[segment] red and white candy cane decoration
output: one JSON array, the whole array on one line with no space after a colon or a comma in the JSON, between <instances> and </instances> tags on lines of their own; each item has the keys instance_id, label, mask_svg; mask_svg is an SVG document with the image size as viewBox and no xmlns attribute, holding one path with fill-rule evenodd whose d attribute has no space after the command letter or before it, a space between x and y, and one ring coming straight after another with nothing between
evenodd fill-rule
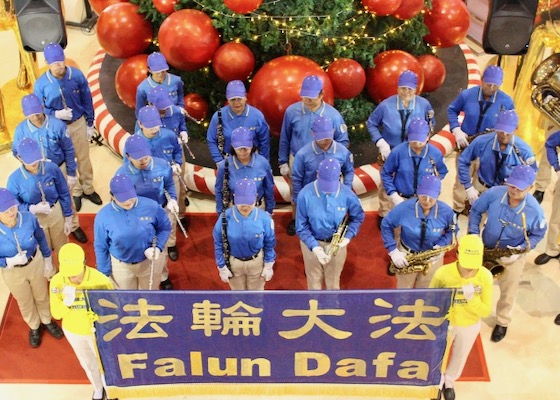
<instances>
[{"instance_id":1,"label":"red and white candy cane decoration","mask_svg":"<svg viewBox=\"0 0 560 400\"><path fill-rule=\"evenodd\" d=\"M92 62L87 77L92 94L95 113L95 122L97 129L111 147L122 156L124 149L124 143L130 134L123 129L121 125L117 123L107 109L100 89L99 80L101 66L106 54L101 48L97 53ZM216 170L186 162L184 179L189 189L195 191L214 196L214 189L216 178ZM353 189L356 194L360 195L377 189L381 179L378 165L374 163L360 166L355 168L355 175L353 183ZM468 88L481 84L481 75L479 67L473 53L465 43L460 43L460 47L466 60L468 73ZM445 125L440 131L431 138L430 143L434 145L446 156L453 152L456 145L454 137L450 131L449 125ZM276 202L285 203L291 201L288 181L283 176L274 176Z\"/></svg>"}]
</instances>

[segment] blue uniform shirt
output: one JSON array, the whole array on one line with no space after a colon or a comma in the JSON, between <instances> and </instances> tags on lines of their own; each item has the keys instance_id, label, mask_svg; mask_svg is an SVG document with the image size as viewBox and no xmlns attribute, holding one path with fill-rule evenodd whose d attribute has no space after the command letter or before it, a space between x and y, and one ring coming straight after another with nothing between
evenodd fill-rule
<instances>
[{"instance_id":1,"label":"blue uniform shirt","mask_svg":"<svg viewBox=\"0 0 560 400\"><path fill-rule=\"evenodd\" d=\"M19 211L16 224L13 228L10 228L0 222L0 268L6 268L6 258L15 256L18 252L18 246L23 251L27 251L26 255L28 258L34 255L38 245L43 257L51 257L51 250L48 245L43 229L41 228L37 219L33 214L23 211Z\"/></svg>"},{"instance_id":2,"label":"blue uniform shirt","mask_svg":"<svg viewBox=\"0 0 560 400\"><path fill-rule=\"evenodd\" d=\"M349 141L346 123L340 113L332 106L323 101L321 105L316 111L312 112L305 107L301 101L289 106L286 110L284 116L280 135L279 150L279 164L288 163L290 155L294 155L306 144L314 140L311 131L311 127L316 118L321 117L329 117L333 123L335 129L334 136L334 140L347 147L349 146Z\"/></svg>"},{"instance_id":3,"label":"blue uniform shirt","mask_svg":"<svg viewBox=\"0 0 560 400\"><path fill-rule=\"evenodd\" d=\"M345 185L339 184L339 188L337 192L328 194L320 191L317 186L317 181L313 181L304 187L300 192L298 199L296 210L296 232L300 239L311 250L315 247L319 246L318 240L329 240L337 230L339 225L341 224L346 214L348 214L348 226L345 237L351 239L356 236L360 227L364 220L365 215L360 202L356 194Z\"/></svg>"},{"instance_id":4,"label":"blue uniform shirt","mask_svg":"<svg viewBox=\"0 0 560 400\"><path fill-rule=\"evenodd\" d=\"M139 196L136 203L129 211L119 207L113 200L99 211L94 220L94 248L98 270L107 276L111 275L112 270L110 255L125 263L137 263L145 260L144 250L152 246L152 239L157 236L157 247L162 251L171 233L171 224L164 209L153 200Z\"/></svg>"},{"instance_id":5,"label":"blue uniform shirt","mask_svg":"<svg viewBox=\"0 0 560 400\"><path fill-rule=\"evenodd\" d=\"M274 223L270 215L260 209L255 207L247 217L244 217L235 206L226 210L227 231L227 235L231 256L239 258L251 257L263 249L264 255L264 262L274 262L276 258L276 254L274 248L276 244L276 239L274 229ZM222 220L219 216L213 230L214 246L214 250L216 265L221 268L226 265L223 252L222 228Z\"/></svg>"},{"instance_id":6,"label":"blue uniform shirt","mask_svg":"<svg viewBox=\"0 0 560 400\"><path fill-rule=\"evenodd\" d=\"M152 156L166 160L170 166L172 161L177 164L182 165L183 162L181 145L178 142L177 137L171 130L161 127L154 137L150 138L144 135L141 129L136 131L134 135L142 136L146 139L151 149ZM122 159L126 163L130 163L127 157Z\"/></svg>"},{"instance_id":7,"label":"blue uniform shirt","mask_svg":"<svg viewBox=\"0 0 560 400\"><path fill-rule=\"evenodd\" d=\"M222 130L224 137L224 152L228 154L231 149L231 134L234 129L241 127L245 127L254 133L253 146L256 147L261 155L268 160L270 159L270 136L269 127L262 112L253 106L246 104L243 112L239 115L232 111L229 105L221 108ZM223 159L223 157L218 147L218 136L217 132L218 120L218 111L212 117L207 132L207 143L213 160L217 163Z\"/></svg>"},{"instance_id":8,"label":"blue uniform shirt","mask_svg":"<svg viewBox=\"0 0 560 400\"><path fill-rule=\"evenodd\" d=\"M137 116L140 109L148 104L147 99L147 94L151 88L158 86L164 87L168 92L174 104L180 107L185 108L183 83L180 77L168 72L164 80L161 84L154 81L151 76L148 77L141 82L137 87L136 100L136 106L135 115Z\"/></svg>"},{"instance_id":9,"label":"blue uniform shirt","mask_svg":"<svg viewBox=\"0 0 560 400\"><path fill-rule=\"evenodd\" d=\"M560 145L560 131L557 131L549 136L545 143L545 146L547 157L549 164L553 167L555 171L559 171L560 169L558 154L558 148Z\"/></svg>"},{"instance_id":10,"label":"blue uniform shirt","mask_svg":"<svg viewBox=\"0 0 560 400\"><path fill-rule=\"evenodd\" d=\"M328 158L332 158L338 160L341 166L341 172L343 176L343 183L351 189L354 176L354 172L353 155L345 146L333 141L329 149L324 151L318 147L315 141L312 141L299 150L295 156L292 168L292 190L293 202L296 202L298 194L303 187L317 178L317 173L318 167L321 161Z\"/></svg>"}]
</instances>

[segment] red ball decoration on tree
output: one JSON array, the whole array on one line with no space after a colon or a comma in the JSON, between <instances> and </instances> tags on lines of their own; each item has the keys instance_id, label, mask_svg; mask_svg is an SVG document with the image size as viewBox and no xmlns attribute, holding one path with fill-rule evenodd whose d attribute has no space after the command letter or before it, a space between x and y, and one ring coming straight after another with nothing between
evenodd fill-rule
<instances>
[{"instance_id":1,"label":"red ball decoration on tree","mask_svg":"<svg viewBox=\"0 0 560 400\"><path fill-rule=\"evenodd\" d=\"M366 85L367 91L370 96L377 103L397 93L397 87L399 76L406 70L410 70L416 73L418 77L417 93L421 93L423 87L424 81L423 71L419 62L414 56L401 50L390 50L378 54L374 59L375 68L367 68L367 81Z\"/></svg>"},{"instance_id":2,"label":"red ball decoration on tree","mask_svg":"<svg viewBox=\"0 0 560 400\"><path fill-rule=\"evenodd\" d=\"M215 52L212 62L213 70L220 79L226 82L233 80L245 80L252 74L255 64L255 58L249 47L241 43L230 42L223 45Z\"/></svg>"},{"instance_id":3,"label":"red ball decoration on tree","mask_svg":"<svg viewBox=\"0 0 560 400\"><path fill-rule=\"evenodd\" d=\"M127 0L89 0L90 5L97 15L100 15L103 10L109 6L115 4L122 2L130 2Z\"/></svg>"},{"instance_id":4,"label":"red ball decoration on tree","mask_svg":"<svg viewBox=\"0 0 560 400\"><path fill-rule=\"evenodd\" d=\"M259 8L262 3L262 0L224 0L224 5L235 13L244 14L250 13L254 11Z\"/></svg>"},{"instance_id":5,"label":"red ball decoration on tree","mask_svg":"<svg viewBox=\"0 0 560 400\"><path fill-rule=\"evenodd\" d=\"M152 40L153 28L150 22L146 21L143 15L138 14L138 6L131 3L117 3L106 8L99 17L97 24L97 36L100 44L112 57L121 58L127 58L141 53L148 47Z\"/></svg>"},{"instance_id":6,"label":"red ball decoration on tree","mask_svg":"<svg viewBox=\"0 0 560 400\"><path fill-rule=\"evenodd\" d=\"M153 0L154 7L155 7L157 11L163 14L169 15L176 11L175 9L176 3L177 5L177 0Z\"/></svg>"},{"instance_id":7,"label":"red ball decoration on tree","mask_svg":"<svg viewBox=\"0 0 560 400\"><path fill-rule=\"evenodd\" d=\"M136 104L136 94L138 85L147 77L148 70L147 63L148 54L140 54L131 57L124 61L119 67L116 72L115 79L115 86L117 94L121 101L129 107L134 109Z\"/></svg>"},{"instance_id":8,"label":"red ball decoration on tree","mask_svg":"<svg viewBox=\"0 0 560 400\"><path fill-rule=\"evenodd\" d=\"M423 55L418 58L424 74L424 82L423 93L432 92L439 88L444 81L446 76L446 70L444 65L442 61L436 56L427 54L428 55Z\"/></svg>"},{"instance_id":9,"label":"red ball decoration on tree","mask_svg":"<svg viewBox=\"0 0 560 400\"><path fill-rule=\"evenodd\" d=\"M211 18L202 11L191 9L182 9L171 14L164 20L159 30L158 37L160 50L170 64L179 69L189 71L193 71L208 65L220 44L220 40L218 32L213 26Z\"/></svg>"},{"instance_id":10,"label":"red ball decoration on tree","mask_svg":"<svg viewBox=\"0 0 560 400\"><path fill-rule=\"evenodd\" d=\"M313 75L317 76L323 81L324 101L330 104L334 103L334 93L332 85L328 76L317 63L305 57L292 55L294 56L284 56L276 58L263 65L254 76L248 95L248 102L263 112L273 135L279 136L285 111L288 106L301 100L300 91L302 82L305 77Z\"/></svg>"},{"instance_id":11,"label":"red ball decoration on tree","mask_svg":"<svg viewBox=\"0 0 560 400\"><path fill-rule=\"evenodd\" d=\"M390 15L398 9L402 2L406 2L408 0L362 0L362 4L367 11L378 16L385 16Z\"/></svg>"},{"instance_id":12,"label":"red ball decoration on tree","mask_svg":"<svg viewBox=\"0 0 560 400\"><path fill-rule=\"evenodd\" d=\"M342 99L349 99L354 97L361 93L365 86L366 80L366 74L364 68L355 60L346 58L342 58L335 61L328 66L327 73L333 86L335 97Z\"/></svg>"},{"instance_id":13,"label":"red ball decoration on tree","mask_svg":"<svg viewBox=\"0 0 560 400\"><path fill-rule=\"evenodd\" d=\"M198 94L194 93L190 93L184 96L185 109L189 114L192 117L199 121L204 120L208 114L208 110L209 108L208 103L203 97Z\"/></svg>"},{"instance_id":14,"label":"red ball decoration on tree","mask_svg":"<svg viewBox=\"0 0 560 400\"><path fill-rule=\"evenodd\" d=\"M393 16L401 20L407 20L412 18L416 16L424 7L424 0L404 0L399 7L393 14Z\"/></svg>"},{"instance_id":15,"label":"red ball decoration on tree","mask_svg":"<svg viewBox=\"0 0 560 400\"><path fill-rule=\"evenodd\" d=\"M423 38L430 44L434 46L447 47L451 47L460 43L466 36L469 28L470 22L469 12L465 3L461 0L432 0L432 9L427 11L424 15L424 21L430 32L430 33Z\"/></svg>"}]
</instances>

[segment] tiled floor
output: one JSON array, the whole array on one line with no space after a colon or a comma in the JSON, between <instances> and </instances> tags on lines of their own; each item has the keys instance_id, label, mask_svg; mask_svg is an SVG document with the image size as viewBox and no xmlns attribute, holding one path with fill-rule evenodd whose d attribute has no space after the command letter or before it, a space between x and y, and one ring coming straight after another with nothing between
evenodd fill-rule
<instances>
[{"instance_id":1,"label":"tiled floor","mask_svg":"<svg viewBox=\"0 0 560 400\"><path fill-rule=\"evenodd\" d=\"M555 399L560 397L554 383L560 372L559 356L560 352L560 327L553 324L554 317L560 310L560 270L558 261L554 260L541 267L535 266L531 261L545 248L543 243L530 253L521 284L521 288L514 311L514 317L506 339L497 344L490 342L489 338L495 319L493 315L484 321L481 334L492 382L459 382L456 387L457 399L488 400ZM53 400L75 400L91 398L91 390L89 385L0 384L0 400L26 400L30 399ZM105 202L109 200L108 183L120 162L107 148L92 146L91 155L94 162L95 187ZM93 55L99 48L95 37L75 29L68 29L69 39L67 55L77 62L85 73ZM11 32L0 32L3 56L0 66L0 86L15 77L17 72L17 52ZM19 165L8 152L0 156L0 187L5 186L8 174ZM212 200L203 195L192 194L189 211L210 211L214 209ZM447 164L451 172L445 180L443 200L451 200L451 191L455 168L454 156L449 156ZM374 194L362 197L365 209L376 210L378 204ZM3 311L8 292L0 281L0 313ZM226 396L189 396L190 400L226 399ZM96 212L99 207L85 201L82 211L86 213ZM543 205L548 216L551 206L551 195L547 193ZM11 102L5 100L5 107L18 106L19 102ZM465 231L466 218L462 217L460 222L461 228ZM480 55L482 62L490 58L485 55ZM256 396L245 399L259 399L265 396ZM268 396L266 400L274 400L277 398ZM282 397L282 399L295 399L295 397ZM327 397L332 400L344 397Z\"/></svg>"}]
</instances>

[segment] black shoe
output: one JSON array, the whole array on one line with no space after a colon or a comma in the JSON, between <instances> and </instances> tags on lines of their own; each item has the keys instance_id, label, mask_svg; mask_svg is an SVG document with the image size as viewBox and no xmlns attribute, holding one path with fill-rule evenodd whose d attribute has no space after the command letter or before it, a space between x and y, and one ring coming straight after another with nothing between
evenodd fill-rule
<instances>
[{"instance_id":1,"label":"black shoe","mask_svg":"<svg viewBox=\"0 0 560 400\"><path fill-rule=\"evenodd\" d=\"M72 232L73 235L76 240L81 243L87 243L88 241L88 239L85 233L80 226L77 229Z\"/></svg>"},{"instance_id":2,"label":"black shoe","mask_svg":"<svg viewBox=\"0 0 560 400\"><path fill-rule=\"evenodd\" d=\"M51 321L49 324L44 325L46 329L49 333L52 336L57 339L60 339L64 337L64 334L62 330L56 323Z\"/></svg>"},{"instance_id":3,"label":"black shoe","mask_svg":"<svg viewBox=\"0 0 560 400\"><path fill-rule=\"evenodd\" d=\"M32 348L36 348L40 346L42 339L42 328L41 326L37 329L31 329L29 332L29 343Z\"/></svg>"},{"instance_id":4,"label":"black shoe","mask_svg":"<svg viewBox=\"0 0 560 400\"><path fill-rule=\"evenodd\" d=\"M178 258L178 250L176 246L172 246L168 248L168 253L169 257L172 261L176 261Z\"/></svg>"},{"instance_id":5,"label":"black shoe","mask_svg":"<svg viewBox=\"0 0 560 400\"><path fill-rule=\"evenodd\" d=\"M189 201L188 197L185 196L184 203L185 207L188 207L190 204L190 199Z\"/></svg>"},{"instance_id":6,"label":"black shoe","mask_svg":"<svg viewBox=\"0 0 560 400\"><path fill-rule=\"evenodd\" d=\"M173 289L173 285L169 278L160 283L160 289L163 290L171 290Z\"/></svg>"},{"instance_id":7,"label":"black shoe","mask_svg":"<svg viewBox=\"0 0 560 400\"><path fill-rule=\"evenodd\" d=\"M438 391L437 397L430 400L439 400L441 399L441 395L442 393L440 388Z\"/></svg>"},{"instance_id":8,"label":"black shoe","mask_svg":"<svg viewBox=\"0 0 560 400\"><path fill-rule=\"evenodd\" d=\"M377 222L377 226L380 231L381 229L381 225L384 217L382 216L378 216Z\"/></svg>"},{"instance_id":9,"label":"black shoe","mask_svg":"<svg viewBox=\"0 0 560 400\"><path fill-rule=\"evenodd\" d=\"M542 203L544 195L544 192L542 191L538 191L538 190L533 193L533 197L536 199L539 204Z\"/></svg>"},{"instance_id":10,"label":"black shoe","mask_svg":"<svg viewBox=\"0 0 560 400\"><path fill-rule=\"evenodd\" d=\"M72 196L73 198L74 203L76 211L78 212L81 210L82 206L82 201L81 196Z\"/></svg>"},{"instance_id":11,"label":"black shoe","mask_svg":"<svg viewBox=\"0 0 560 400\"><path fill-rule=\"evenodd\" d=\"M560 325L560 314L558 314L554 320L554 322L556 325Z\"/></svg>"},{"instance_id":12,"label":"black shoe","mask_svg":"<svg viewBox=\"0 0 560 400\"><path fill-rule=\"evenodd\" d=\"M183 217L179 220L181 224L185 229L186 231L188 227L188 221L187 217Z\"/></svg>"},{"instance_id":13,"label":"black shoe","mask_svg":"<svg viewBox=\"0 0 560 400\"><path fill-rule=\"evenodd\" d=\"M534 263L537 265L543 265L547 263L552 259L556 259L560 258L560 254L556 256L551 256L545 253L543 253L541 254L535 258Z\"/></svg>"},{"instance_id":14,"label":"black shoe","mask_svg":"<svg viewBox=\"0 0 560 400\"><path fill-rule=\"evenodd\" d=\"M97 205L101 205L103 204L102 200L98 194L95 191L90 194L85 194L85 193L81 196L87 199L93 203Z\"/></svg>"},{"instance_id":15,"label":"black shoe","mask_svg":"<svg viewBox=\"0 0 560 400\"><path fill-rule=\"evenodd\" d=\"M506 335L507 331L507 327L496 325L492 332L491 339L494 342L498 342L502 340Z\"/></svg>"},{"instance_id":16,"label":"black shoe","mask_svg":"<svg viewBox=\"0 0 560 400\"><path fill-rule=\"evenodd\" d=\"M295 221L296 220L292 219L287 228L287 234L290 236L294 236L296 232L295 227Z\"/></svg>"},{"instance_id":17,"label":"black shoe","mask_svg":"<svg viewBox=\"0 0 560 400\"><path fill-rule=\"evenodd\" d=\"M445 400L455 400L455 393L454 388L445 388L444 386L443 392L443 396Z\"/></svg>"}]
</instances>

